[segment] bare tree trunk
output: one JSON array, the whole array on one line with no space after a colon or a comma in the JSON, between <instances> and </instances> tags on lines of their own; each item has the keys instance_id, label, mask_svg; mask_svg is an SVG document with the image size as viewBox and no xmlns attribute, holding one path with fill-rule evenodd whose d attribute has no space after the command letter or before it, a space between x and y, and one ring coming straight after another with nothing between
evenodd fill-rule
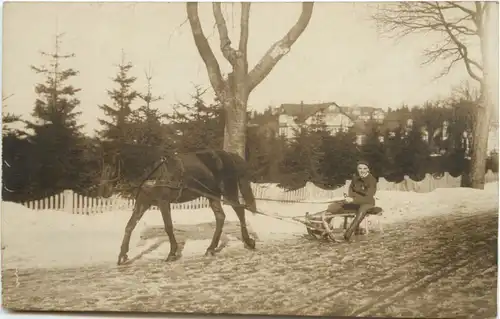
<instances>
[{"instance_id":1,"label":"bare tree trunk","mask_svg":"<svg viewBox=\"0 0 500 319\"><path fill-rule=\"evenodd\" d=\"M243 158L246 158L245 154L246 136L245 132L246 124L246 102L244 107L242 104L235 103L232 105L227 105L225 112L225 120L224 143L223 149L226 151L233 152L239 155Z\"/></svg>"},{"instance_id":2,"label":"bare tree trunk","mask_svg":"<svg viewBox=\"0 0 500 319\"><path fill-rule=\"evenodd\" d=\"M481 82L481 95L480 102L476 111L473 132L474 139L473 143L470 174L471 188L484 189L485 179L488 142L491 120L491 115L494 108L498 108L498 76L497 72L498 68L498 42L493 39L497 39L498 25L498 11L494 12L497 7L496 3L485 3L484 13L481 17L483 20L478 29L481 45L481 49L483 65L483 79Z\"/></svg>"},{"instance_id":3,"label":"bare tree trunk","mask_svg":"<svg viewBox=\"0 0 500 319\"><path fill-rule=\"evenodd\" d=\"M234 72L230 74L226 82L227 86L224 96L223 107L224 105L224 116L225 124L223 149L226 151L233 152L245 159L246 131L246 124L247 122L246 115L248 96L246 85L246 72L241 68L242 64L238 63Z\"/></svg>"},{"instance_id":4,"label":"bare tree trunk","mask_svg":"<svg viewBox=\"0 0 500 319\"><path fill-rule=\"evenodd\" d=\"M473 142L471 161L471 166L469 179L471 183L471 188L484 189L486 165L488 138L490 119L490 115L487 98L485 98L483 93L483 96L480 101L481 105L477 107L473 129L473 136L482 138L475 138Z\"/></svg>"}]
</instances>

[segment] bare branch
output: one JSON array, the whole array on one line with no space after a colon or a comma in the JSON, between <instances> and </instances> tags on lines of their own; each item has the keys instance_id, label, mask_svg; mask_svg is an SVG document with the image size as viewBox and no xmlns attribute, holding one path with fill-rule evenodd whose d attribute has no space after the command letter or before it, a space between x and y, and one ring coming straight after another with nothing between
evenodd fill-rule
<instances>
[{"instance_id":1,"label":"bare branch","mask_svg":"<svg viewBox=\"0 0 500 319\"><path fill-rule=\"evenodd\" d=\"M231 41L229 37L226 22L222 13L221 8L221 2L213 2L213 12L220 39L220 48L224 56L230 63L233 67L236 63L237 53L231 46Z\"/></svg>"},{"instance_id":2,"label":"bare branch","mask_svg":"<svg viewBox=\"0 0 500 319\"><path fill-rule=\"evenodd\" d=\"M170 46L170 42L172 38L174 31L178 30L179 29L183 26L188 22L188 19L186 19L170 33L168 40L168 46Z\"/></svg>"},{"instance_id":3,"label":"bare branch","mask_svg":"<svg viewBox=\"0 0 500 319\"><path fill-rule=\"evenodd\" d=\"M384 28L383 32L393 34L400 38L413 33L439 32L446 36L443 42L430 49L424 51L425 60L423 64L433 63L439 59L448 61L447 65L438 77L448 74L450 70L458 61L462 60L470 77L477 81L481 81L482 75L475 73L483 70L482 64L472 59L469 55L466 37L474 36L479 37L482 12L481 5L476 4L476 12L473 7L469 8L462 3L452 2L429 2L420 1L416 2L402 2L380 6L373 18Z\"/></svg>"},{"instance_id":4,"label":"bare branch","mask_svg":"<svg viewBox=\"0 0 500 319\"><path fill-rule=\"evenodd\" d=\"M266 77L281 58L289 52L291 47L301 35L307 26L311 18L313 10L314 2L304 2L302 5L302 12L296 23L288 32L284 37L272 45L270 49L265 54L249 74L249 93Z\"/></svg>"},{"instance_id":5,"label":"bare branch","mask_svg":"<svg viewBox=\"0 0 500 319\"><path fill-rule=\"evenodd\" d=\"M246 57L247 53L247 49L249 32L249 23L250 9L251 3L249 2L242 2L241 5L242 6L241 11L241 18L240 22L241 26L240 33L239 47L238 49L242 55Z\"/></svg>"},{"instance_id":6,"label":"bare branch","mask_svg":"<svg viewBox=\"0 0 500 319\"><path fill-rule=\"evenodd\" d=\"M214 54L203 31L199 18L198 11L198 2L186 2L186 8L188 17L192 31L193 36L197 49L205 64L207 69L210 82L217 95L223 91L224 83L218 62L214 55Z\"/></svg>"},{"instance_id":7,"label":"bare branch","mask_svg":"<svg viewBox=\"0 0 500 319\"><path fill-rule=\"evenodd\" d=\"M475 17L477 12L480 12L478 11L474 11L463 6L458 3L460 2L456 2L448 1L446 3L450 6L456 8L457 8L461 10L469 15L470 15L474 18ZM479 2L475 2L476 3L476 7Z\"/></svg>"},{"instance_id":8,"label":"bare branch","mask_svg":"<svg viewBox=\"0 0 500 319\"><path fill-rule=\"evenodd\" d=\"M450 72L454 65L462 59L460 55L456 55L450 62L441 72L440 74L434 77L434 81L435 80L442 77L446 75Z\"/></svg>"},{"instance_id":9,"label":"bare branch","mask_svg":"<svg viewBox=\"0 0 500 319\"><path fill-rule=\"evenodd\" d=\"M15 94L11 94L7 96L2 98L2 102L5 101L14 95Z\"/></svg>"},{"instance_id":10,"label":"bare branch","mask_svg":"<svg viewBox=\"0 0 500 319\"><path fill-rule=\"evenodd\" d=\"M436 7L438 11L439 16L442 21L446 31L450 37L457 47L460 54L464 62L467 71L469 75L470 76L475 80L481 83L482 79L476 74L472 71L471 66L470 60L468 56L468 50L466 46L455 36L447 24L441 9L439 2L436 2Z\"/></svg>"}]
</instances>

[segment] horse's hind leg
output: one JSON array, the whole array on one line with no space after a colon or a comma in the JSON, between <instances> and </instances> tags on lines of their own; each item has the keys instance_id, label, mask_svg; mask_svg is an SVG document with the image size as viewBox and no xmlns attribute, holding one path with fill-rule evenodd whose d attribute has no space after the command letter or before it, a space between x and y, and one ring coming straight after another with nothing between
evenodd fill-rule
<instances>
[{"instance_id":1,"label":"horse's hind leg","mask_svg":"<svg viewBox=\"0 0 500 319\"><path fill-rule=\"evenodd\" d=\"M210 206L214 213L216 221L216 227L211 244L206 251L206 256L211 255L215 255L215 251L218 246L222 233L223 227L225 220L225 215L220 201L209 199Z\"/></svg>"},{"instance_id":2,"label":"horse's hind leg","mask_svg":"<svg viewBox=\"0 0 500 319\"><path fill-rule=\"evenodd\" d=\"M246 247L251 249L255 249L255 240L251 238L248 233L245 216L245 208L241 206L231 206L237 215L240 222L240 224L242 239ZM225 195L228 200L233 203L239 204L238 192L238 188L235 181L230 180L226 180L227 185L228 184L232 186L225 189Z\"/></svg>"},{"instance_id":3,"label":"horse's hind leg","mask_svg":"<svg viewBox=\"0 0 500 319\"><path fill-rule=\"evenodd\" d=\"M135 227L138 222L142 217L147 209L149 209L150 205L137 200L134 206L132 214L125 228L125 232L121 246L121 250L118 259L118 265L119 265L128 260L127 254L129 250L130 237Z\"/></svg>"},{"instance_id":4,"label":"horse's hind leg","mask_svg":"<svg viewBox=\"0 0 500 319\"><path fill-rule=\"evenodd\" d=\"M255 240L250 237L248 231L246 223L245 214L245 210L243 207L233 206L233 209L236 213L239 219L240 223L241 233L243 242L244 242L246 247L250 249L255 249ZM233 201L232 198L231 201Z\"/></svg>"},{"instance_id":5,"label":"horse's hind leg","mask_svg":"<svg viewBox=\"0 0 500 319\"><path fill-rule=\"evenodd\" d=\"M173 229L173 226L171 214L171 209L170 202L166 201L161 201L159 206L162 216L164 222L165 230L169 238L170 246L170 251L168 256L165 261L173 261L179 258L177 254L178 245L176 241Z\"/></svg>"}]
</instances>

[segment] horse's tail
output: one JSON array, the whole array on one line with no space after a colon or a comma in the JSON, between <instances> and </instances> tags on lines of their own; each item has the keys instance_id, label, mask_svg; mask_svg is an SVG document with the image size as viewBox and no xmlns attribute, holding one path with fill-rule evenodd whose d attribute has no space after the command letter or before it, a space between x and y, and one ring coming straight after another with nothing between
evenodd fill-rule
<instances>
[{"instance_id":1,"label":"horse's tail","mask_svg":"<svg viewBox=\"0 0 500 319\"><path fill-rule=\"evenodd\" d=\"M241 157L235 153L225 152L219 155L225 154L229 160L233 167L234 173L237 177L238 187L245 202L247 209L253 213L257 213L256 202L251 186L250 178L248 172L248 167L246 161Z\"/></svg>"}]
</instances>

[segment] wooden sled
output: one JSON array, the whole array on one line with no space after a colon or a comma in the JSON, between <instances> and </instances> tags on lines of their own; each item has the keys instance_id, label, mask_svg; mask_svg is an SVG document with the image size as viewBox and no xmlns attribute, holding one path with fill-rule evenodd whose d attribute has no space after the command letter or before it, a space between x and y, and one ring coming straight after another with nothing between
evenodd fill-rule
<instances>
[{"instance_id":1,"label":"wooden sled","mask_svg":"<svg viewBox=\"0 0 500 319\"><path fill-rule=\"evenodd\" d=\"M323 239L330 240L337 242L334 236L337 233L343 233L347 228L349 223L349 219L353 219L358 211L354 210L344 210L335 214L325 210L312 214L306 212L304 221L308 234L317 239ZM369 220L372 216L376 217L378 227L380 232L384 232L380 220L382 215L383 209L379 207L374 207L368 211L362 223L366 233L369 233ZM334 218L342 218L344 219L342 228L335 227L334 222L339 220Z\"/></svg>"}]
</instances>

